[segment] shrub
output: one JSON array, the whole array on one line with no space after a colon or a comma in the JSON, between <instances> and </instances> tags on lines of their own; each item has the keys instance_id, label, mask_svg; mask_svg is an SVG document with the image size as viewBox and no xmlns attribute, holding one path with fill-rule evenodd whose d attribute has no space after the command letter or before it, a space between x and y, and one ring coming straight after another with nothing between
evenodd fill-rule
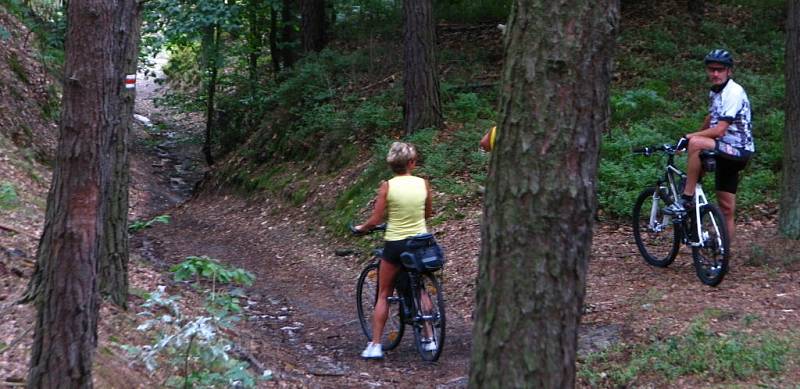
<instances>
[{"instance_id":1,"label":"shrub","mask_svg":"<svg viewBox=\"0 0 800 389\"><path fill-rule=\"evenodd\" d=\"M493 119L495 115L492 106L484 99L474 93L458 93L453 100L445 105L448 119L465 123L473 123L480 119L484 119L489 120Z\"/></svg>"},{"instance_id":2,"label":"shrub","mask_svg":"<svg viewBox=\"0 0 800 389\"><path fill-rule=\"evenodd\" d=\"M16 207L19 203L19 198L15 188L12 184L7 182L3 182L0 186L0 209L11 209Z\"/></svg>"}]
</instances>

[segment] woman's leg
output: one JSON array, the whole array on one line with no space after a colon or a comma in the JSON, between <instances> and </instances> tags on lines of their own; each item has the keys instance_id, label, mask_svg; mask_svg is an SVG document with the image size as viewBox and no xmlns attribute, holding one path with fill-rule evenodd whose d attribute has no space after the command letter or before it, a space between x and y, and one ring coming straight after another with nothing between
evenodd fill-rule
<instances>
[{"instance_id":1,"label":"woman's leg","mask_svg":"<svg viewBox=\"0 0 800 389\"><path fill-rule=\"evenodd\" d=\"M373 332L373 344L381 344L382 333L388 316L388 300L394 288L395 279L401 269L401 266L385 260L381 259L379 267L379 288L378 299L375 306L372 328Z\"/></svg>"},{"instance_id":2,"label":"woman's leg","mask_svg":"<svg viewBox=\"0 0 800 389\"><path fill-rule=\"evenodd\" d=\"M420 301L422 308L423 314L428 315L434 310L433 303L426 289L422 288L420 291ZM433 336L433 330L432 326L430 322L425 322L423 329L423 333L425 337L430 338Z\"/></svg>"}]
</instances>

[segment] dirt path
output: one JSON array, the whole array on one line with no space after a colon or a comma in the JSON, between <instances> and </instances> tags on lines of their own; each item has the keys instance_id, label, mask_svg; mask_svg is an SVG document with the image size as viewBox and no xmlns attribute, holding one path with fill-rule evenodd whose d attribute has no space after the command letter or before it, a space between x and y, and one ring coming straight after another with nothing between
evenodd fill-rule
<instances>
[{"instance_id":1,"label":"dirt path","mask_svg":"<svg viewBox=\"0 0 800 389\"><path fill-rule=\"evenodd\" d=\"M271 386L351 387L412 385L417 386L461 387L465 385L469 355L470 323L462 318L457 308L448 316L447 343L441 363L423 364L413 347L413 337L409 334L398 349L388 354L385 362L365 362L358 356L366 341L356 320L354 296L356 278L361 268L359 256L337 257L321 228L298 209L286 207L276 202L250 203L236 196L206 195L185 203L203 172L199 143L186 140L196 139L202 128L202 119L192 115L179 115L152 102L162 94L159 85L150 78L139 86L136 113L150 120L139 119L132 161L134 218L149 218L162 213L169 213L173 221L167 225L158 225L132 237L132 248L162 270L190 255L207 255L256 274L256 284L248 289L247 319L236 341L266 367L272 370L276 379L263 385Z\"/></svg>"}]
</instances>

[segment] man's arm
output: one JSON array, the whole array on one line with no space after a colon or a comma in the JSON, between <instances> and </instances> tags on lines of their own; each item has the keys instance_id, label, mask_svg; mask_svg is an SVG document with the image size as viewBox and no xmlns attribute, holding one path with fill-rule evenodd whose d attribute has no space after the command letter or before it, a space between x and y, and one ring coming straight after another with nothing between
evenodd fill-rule
<instances>
[{"instance_id":1,"label":"man's arm","mask_svg":"<svg viewBox=\"0 0 800 389\"><path fill-rule=\"evenodd\" d=\"M730 123L721 119L716 126L692 133L686 135L686 138L689 139L695 136L700 136L715 139L723 136L730 124Z\"/></svg>"}]
</instances>

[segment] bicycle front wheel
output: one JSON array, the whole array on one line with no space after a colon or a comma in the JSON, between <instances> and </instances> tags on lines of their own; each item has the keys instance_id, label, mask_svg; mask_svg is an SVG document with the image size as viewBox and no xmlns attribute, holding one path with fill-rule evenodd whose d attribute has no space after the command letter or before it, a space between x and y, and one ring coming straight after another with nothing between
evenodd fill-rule
<instances>
[{"instance_id":1,"label":"bicycle front wheel","mask_svg":"<svg viewBox=\"0 0 800 389\"><path fill-rule=\"evenodd\" d=\"M431 362L438 360L444 347L446 323L445 314L445 305L441 286L437 278L432 273L424 273L419 275L419 283L414 296L414 301L416 309L416 316L413 324L416 347L423 360Z\"/></svg>"},{"instance_id":2,"label":"bicycle front wheel","mask_svg":"<svg viewBox=\"0 0 800 389\"><path fill-rule=\"evenodd\" d=\"M670 216L663 213L663 209L668 205L653 186L642 191L636 201L633 211L633 233L635 242L641 255L648 264L659 267L667 267L673 262L678 253L680 242L679 232L675 227Z\"/></svg>"},{"instance_id":3,"label":"bicycle front wheel","mask_svg":"<svg viewBox=\"0 0 800 389\"><path fill-rule=\"evenodd\" d=\"M361 273L357 283L356 294L358 318L363 332L370 342L372 339L372 321L374 314L374 309L378 294L379 267L377 263L372 263L365 268ZM384 329L384 334L381 338L381 340L383 350L392 350L398 346L404 334L404 327L401 309L400 308L400 301L395 290L387 302L389 310L389 314Z\"/></svg>"},{"instance_id":4,"label":"bicycle front wheel","mask_svg":"<svg viewBox=\"0 0 800 389\"><path fill-rule=\"evenodd\" d=\"M723 279L728 270L729 252L729 237L727 231L724 217L718 207L712 204L706 204L701 208L699 224L700 228L700 236L699 245L693 246L692 250L694 266L698 277L705 284L711 286L717 286ZM692 226L696 233L697 225Z\"/></svg>"}]
</instances>

